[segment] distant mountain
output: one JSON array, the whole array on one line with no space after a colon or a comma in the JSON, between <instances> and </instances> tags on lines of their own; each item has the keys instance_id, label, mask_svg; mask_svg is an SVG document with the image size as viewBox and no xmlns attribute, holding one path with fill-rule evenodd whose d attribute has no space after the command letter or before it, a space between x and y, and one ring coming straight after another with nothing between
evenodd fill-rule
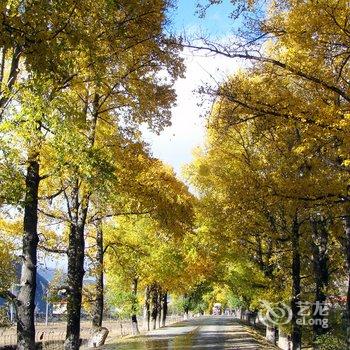
<instances>
[{"instance_id":1,"label":"distant mountain","mask_svg":"<svg viewBox=\"0 0 350 350\"><path fill-rule=\"evenodd\" d=\"M36 280L37 286L36 290L35 299L36 309L38 313L45 313L46 307L46 302L45 298L47 289L49 284L49 281L42 275L42 271L38 271Z\"/></svg>"},{"instance_id":2,"label":"distant mountain","mask_svg":"<svg viewBox=\"0 0 350 350\"><path fill-rule=\"evenodd\" d=\"M51 268L40 268L39 266L38 271L38 273L43 277L49 282L51 282L57 269Z\"/></svg>"},{"instance_id":3,"label":"distant mountain","mask_svg":"<svg viewBox=\"0 0 350 350\"><path fill-rule=\"evenodd\" d=\"M45 313L46 307L45 295L49 282L52 278L54 271L53 269L47 269L49 270L39 268L38 271L36 281L37 285L35 297L35 302L38 313ZM21 273L21 265L16 263L16 283L14 287L14 294L17 294L19 290L20 277ZM0 298L0 306L2 306L6 303L4 299Z\"/></svg>"},{"instance_id":4,"label":"distant mountain","mask_svg":"<svg viewBox=\"0 0 350 350\"><path fill-rule=\"evenodd\" d=\"M45 313L46 309L46 301L45 299L46 291L50 282L51 282L54 276L57 269L52 268L48 268L38 267L37 272L37 276L36 281L37 285L35 297L36 311L41 314ZM14 287L14 294L17 294L19 290L20 277L21 273L21 264L16 264L16 283ZM93 277L87 275L84 279L84 284L89 285L94 283L96 281ZM6 303L4 299L0 298L0 306L2 306Z\"/></svg>"}]
</instances>

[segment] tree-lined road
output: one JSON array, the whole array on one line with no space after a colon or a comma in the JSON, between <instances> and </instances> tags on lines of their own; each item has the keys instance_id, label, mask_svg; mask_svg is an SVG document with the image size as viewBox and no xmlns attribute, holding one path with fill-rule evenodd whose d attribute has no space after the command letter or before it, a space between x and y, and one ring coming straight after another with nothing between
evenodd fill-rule
<instances>
[{"instance_id":1,"label":"tree-lined road","mask_svg":"<svg viewBox=\"0 0 350 350\"><path fill-rule=\"evenodd\" d=\"M259 350L266 350L275 348L257 339L242 326L235 321L228 317L202 317L194 319L151 332L144 336L133 338L124 343L113 344L107 345L104 349L112 350L116 349L131 350L162 350L175 349L179 350L200 349L210 349Z\"/></svg>"}]
</instances>

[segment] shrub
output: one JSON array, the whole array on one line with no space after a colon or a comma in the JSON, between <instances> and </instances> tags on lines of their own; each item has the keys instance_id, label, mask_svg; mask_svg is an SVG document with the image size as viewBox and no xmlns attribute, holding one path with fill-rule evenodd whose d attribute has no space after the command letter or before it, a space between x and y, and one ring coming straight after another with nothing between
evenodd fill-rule
<instances>
[{"instance_id":1,"label":"shrub","mask_svg":"<svg viewBox=\"0 0 350 350\"><path fill-rule=\"evenodd\" d=\"M5 306L1 307L0 308L0 327L7 327L11 326L11 322L8 316L8 312L7 307L3 307Z\"/></svg>"},{"instance_id":2,"label":"shrub","mask_svg":"<svg viewBox=\"0 0 350 350\"><path fill-rule=\"evenodd\" d=\"M342 339L342 338L331 333L329 333L318 337L318 338L316 342L317 345L319 345L319 350L342 350L346 349L346 344L345 339Z\"/></svg>"}]
</instances>

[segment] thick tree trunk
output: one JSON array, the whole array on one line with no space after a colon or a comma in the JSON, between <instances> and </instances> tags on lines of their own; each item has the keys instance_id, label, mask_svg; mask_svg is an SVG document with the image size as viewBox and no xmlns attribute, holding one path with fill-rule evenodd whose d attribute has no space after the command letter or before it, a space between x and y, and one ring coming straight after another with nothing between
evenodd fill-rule
<instances>
[{"instance_id":1,"label":"thick tree trunk","mask_svg":"<svg viewBox=\"0 0 350 350\"><path fill-rule=\"evenodd\" d=\"M97 247L96 258L96 269L97 273L96 280L96 300L94 306L94 315L92 321L93 327L102 327L103 318L104 300L104 277L103 260L104 254L103 239L102 220L98 220L96 227L96 243Z\"/></svg>"},{"instance_id":2,"label":"thick tree trunk","mask_svg":"<svg viewBox=\"0 0 350 350\"><path fill-rule=\"evenodd\" d=\"M166 326L166 322L168 307L167 296L168 298L167 292L165 292L164 294L163 292L162 305L162 327L164 327Z\"/></svg>"},{"instance_id":3,"label":"thick tree trunk","mask_svg":"<svg viewBox=\"0 0 350 350\"><path fill-rule=\"evenodd\" d=\"M80 343L80 322L81 312L82 292L83 278L85 273L84 268L85 247L84 232L85 225L88 208L87 206L88 200L79 203L79 191L78 182L77 182L72 194L73 209L72 213L73 219L70 227L68 253L68 274L67 278L68 286L67 315L67 326L65 346L65 350L75 350L79 349Z\"/></svg>"},{"instance_id":4,"label":"thick tree trunk","mask_svg":"<svg viewBox=\"0 0 350 350\"><path fill-rule=\"evenodd\" d=\"M136 278L134 278L132 282L132 287L131 285L132 293L132 314L131 318L132 324L132 334L135 335L139 334L140 333L139 331L137 317L137 297L138 279Z\"/></svg>"},{"instance_id":5,"label":"thick tree trunk","mask_svg":"<svg viewBox=\"0 0 350 350\"><path fill-rule=\"evenodd\" d=\"M324 221L313 221L311 222L312 230L312 236L313 240L312 244L313 260L313 266L315 285L315 302L313 306L313 340L315 341L319 335L320 336L327 332L328 328L324 314L322 309L325 305L327 297L326 292L328 285L329 278L328 259L328 232Z\"/></svg>"},{"instance_id":6,"label":"thick tree trunk","mask_svg":"<svg viewBox=\"0 0 350 350\"><path fill-rule=\"evenodd\" d=\"M158 307L158 293L157 286L155 285L153 285L151 289L151 295L152 309L151 314L152 322L152 326L153 330L155 330L157 326Z\"/></svg>"},{"instance_id":7,"label":"thick tree trunk","mask_svg":"<svg viewBox=\"0 0 350 350\"><path fill-rule=\"evenodd\" d=\"M22 350L35 350L35 327L34 323L35 301L37 266L37 246L39 241L37 232L38 214L38 193L40 180L39 171L38 154L30 155L26 178L26 189L23 227L24 227L22 255L23 261L21 276L21 286L17 301L17 349Z\"/></svg>"},{"instance_id":8,"label":"thick tree trunk","mask_svg":"<svg viewBox=\"0 0 350 350\"><path fill-rule=\"evenodd\" d=\"M346 338L347 346L347 350L350 350L350 214L348 214L343 216L343 220L345 232L346 246L347 269L348 283L347 293L346 306L346 311L345 315L346 321L346 325L347 333Z\"/></svg>"},{"instance_id":9,"label":"thick tree trunk","mask_svg":"<svg viewBox=\"0 0 350 350\"><path fill-rule=\"evenodd\" d=\"M150 296L151 298L150 292L150 288L148 285L145 290L145 303L144 307L145 313L145 318L146 322L147 330L150 331L150 320L151 316L150 307Z\"/></svg>"},{"instance_id":10,"label":"thick tree trunk","mask_svg":"<svg viewBox=\"0 0 350 350\"><path fill-rule=\"evenodd\" d=\"M68 289L67 318L67 326L65 346L65 350L75 350L79 349L80 343L80 322L81 312L82 292L82 288L84 272L84 227L80 225L78 226L72 225L70 229L70 236L68 252L68 283L69 291Z\"/></svg>"},{"instance_id":11,"label":"thick tree trunk","mask_svg":"<svg viewBox=\"0 0 350 350\"><path fill-rule=\"evenodd\" d=\"M292 232L292 299L291 303L292 317L292 332L291 336L292 344L292 350L301 350L302 332L302 325L298 324L298 321L300 317L301 285L301 267L300 244L300 239L299 224L296 218L293 223Z\"/></svg>"}]
</instances>

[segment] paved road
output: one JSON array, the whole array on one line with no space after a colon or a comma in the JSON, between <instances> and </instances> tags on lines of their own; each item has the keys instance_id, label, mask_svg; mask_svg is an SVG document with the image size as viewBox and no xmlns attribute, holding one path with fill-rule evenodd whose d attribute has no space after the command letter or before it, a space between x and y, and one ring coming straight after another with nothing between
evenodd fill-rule
<instances>
[{"instance_id":1,"label":"paved road","mask_svg":"<svg viewBox=\"0 0 350 350\"><path fill-rule=\"evenodd\" d=\"M221 350L225 349L240 350L262 350L275 349L271 346L267 346L256 339L246 329L230 318L226 317L202 317L180 323L151 332L144 336L131 339L125 343L111 344L103 349L114 350L120 349L127 350L169 350L210 349Z\"/></svg>"}]
</instances>

